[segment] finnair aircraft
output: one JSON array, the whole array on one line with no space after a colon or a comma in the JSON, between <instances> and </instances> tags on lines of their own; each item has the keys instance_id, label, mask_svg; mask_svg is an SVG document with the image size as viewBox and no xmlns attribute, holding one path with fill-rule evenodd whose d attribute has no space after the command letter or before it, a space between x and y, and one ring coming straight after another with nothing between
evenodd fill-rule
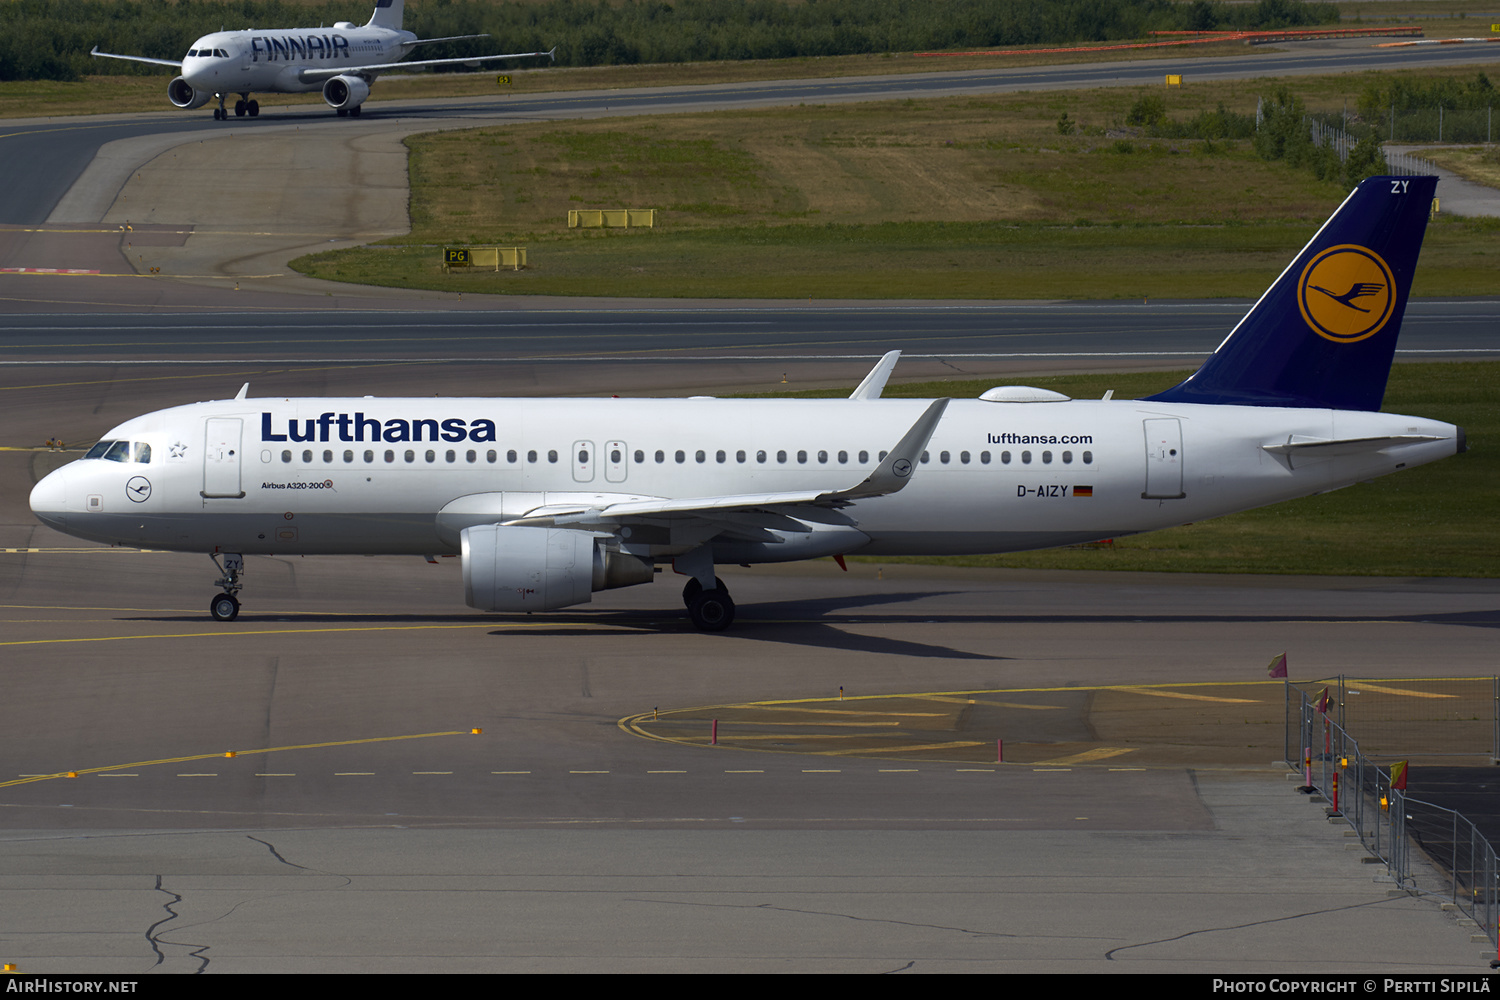
<instances>
[{"instance_id":1,"label":"finnair aircraft","mask_svg":"<svg viewBox=\"0 0 1500 1000\"><path fill-rule=\"evenodd\" d=\"M171 67L182 71L168 86L168 99L178 108L195 109L217 98L214 120L226 120L225 94L240 94L232 110L235 116L258 116L260 106L250 93L305 93L321 90L326 103L341 115L358 116L375 78L384 71L431 66L480 63L537 56L553 57L555 51L425 60L399 61L418 46L487 36L469 35L421 40L402 28L405 0L378 0L369 23L361 27L351 22L338 22L331 28L220 31L198 38L181 62L93 51L91 55Z\"/></svg>"},{"instance_id":2,"label":"finnair aircraft","mask_svg":"<svg viewBox=\"0 0 1500 1000\"><path fill-rule=\"evenodd\" d=\"M83 458L46 476L32 491L30 504L41 521L69 534L114 544L208 553L221 568L210 614L229 621L239 613L245 554L460 554L467 604L485 611L541 611L587 603L593 591L649 583L661 565L687 576L683 598L697 628L714 632L730 625L736 607L714 567L830 556L982 553L1034 549L1144 532L1335 489L1465 451L1463 430L1438 420L1378 413L1437 179L1375 177L1357 188L1195 374L1163 393L1138 400L1078 400L1021 385L994 388L971 400L880 399L898 353L887 354L847 400L375 398L251 398L246 385L235 398L163 409L113 427Z\"/></svg>"}]
</instances>

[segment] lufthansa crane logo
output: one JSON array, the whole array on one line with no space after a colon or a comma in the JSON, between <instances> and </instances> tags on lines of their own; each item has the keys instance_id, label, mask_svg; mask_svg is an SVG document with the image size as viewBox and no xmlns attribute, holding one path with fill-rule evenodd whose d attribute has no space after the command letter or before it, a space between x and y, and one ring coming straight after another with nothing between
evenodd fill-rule
<instances>
[{"instance_id":1,"label":"lufthansa crane logo","mask_svg":"<svg viewBox=\"0 0 1500 1000\"><path fill-rule=\"evenodd\" d=\"M1329 248L1315 256L1302 273L1298 286L1298 304L1304 320L1320 337L1339 343L1352 343L1368 338L1381 330L1392 314L1395 302L1393 274L1379 254L1358 245L1346 244Z\"/></svg>"},{"instance_id":2,"label":"lufthansa crane logo","mask_svg":"<svg viewBox=\"0 0 1500 1000\"><path fill-rule=\"evenodd\" d=\"M137 476L131 478L126 485L127 496L131 501L139 503L145 502L151 494L151 484L145 477Z\"/></svg>"}]
</instances>

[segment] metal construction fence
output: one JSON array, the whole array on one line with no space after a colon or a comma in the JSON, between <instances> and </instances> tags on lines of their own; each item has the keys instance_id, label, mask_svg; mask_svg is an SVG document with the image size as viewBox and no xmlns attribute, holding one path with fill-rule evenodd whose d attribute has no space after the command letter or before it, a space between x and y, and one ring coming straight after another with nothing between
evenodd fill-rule
<instances>
[{"instance_id":1,"label":"metal construction fence","mask_svg":"<svg viewBox=\"0 0 1500 1000\"><path fill-rule=\"evenodd\" d=\"M1347 111L1310 113L1306 119L1340 132L1353 133L1357 136L1371 137L1381 142L1478 144L1496 142L1496 118L1493 107L1461 109L1438 107L1397 110L1393 108L1377 118L1351 117Z\"/></svg>"},{"instance_id":2,"label":"metal construction fence","mask_svg":"<svg viewBox=\"0 0 1500 1000\"><path fill-rule=\"evenodd\" d=\"M1500 678L1472 678L1417 682L1357 681L1343 676L1309 684L1287 685L1287 761L1300 761L1306 787L1321 794L1331 804L1331 813L1346 820L1367 850L1384 864L1392 880L1402 888L1448 900L1472 918L1494 944L1500 941L1500 857L1473 822L1454 810L1413 797L1392 786L1392 764L1382 767L1371 758L1372 752L1387 757L1487 757L1492 764L1496 759ZM1365 747L1351 735L1351 726L1359 725ZM1367 699L1365 695L1385 693L1390 699ZM1389 701L1386 708L1372 707L1373 701ZM1453 700L1434 710L1432 703Z\"/></svg>"},{"instance_id":3,"label":"metal construction fence","mask_svg":"<svg viewBox=\"0 0 1500 1000\"><path fill-rule=\"evenodd\" d=\"M1309 128L1313 144L1320 147L1331 146L1337 153L1341 162L1347 161L1348 157L1358 140L1349 133L1332 124L1309 117L1305 120ZM1388 173L1397 176L1426 176L1435 174L1437 169L1434 163L1411 154L1384 151Z\"/></svg>"}]
</instances>

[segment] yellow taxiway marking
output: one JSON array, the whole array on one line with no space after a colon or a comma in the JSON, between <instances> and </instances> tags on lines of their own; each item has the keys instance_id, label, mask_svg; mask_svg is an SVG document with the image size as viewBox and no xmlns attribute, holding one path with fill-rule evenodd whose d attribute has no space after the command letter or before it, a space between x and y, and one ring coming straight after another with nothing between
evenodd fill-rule
<instances>
[{"instance_id":1,"label":"yellow taxiway marking","mask_svg":"<svg viewBox=\"0 0 1500 1000\"><path fill-rule=\"evenodd\" d=\"M1367 691L1419 698L1438 699L1445 699L1458 697L1456 695L1440 693L1417 691L1361 682L1351 682L1346 685L1346 690L1351 692L1358 691Z\"/></svg>"},{"instance_id":2,"label":"yellow taxiway marking","mask_svg":"<svg viewBox=\"0 0 1500 1000\"><path fill-rule=\"evenodd\" d=\"M1257 702L1253 699L1247 699L1227 698L1168 691L1129 685L1116 685L1102 688L1102 690L1139 694L1157 697L1231 704L1252 704Z\"/></svg>"},{"instance_id":3,"label":"yellow taxiway marking","mask_svg":"<svg viewBox=\"0 0 1500 1000\"><path fill-rule=\"evenodd\" d=\"M1076 754L1036 763L1043 765L1068 765L1082 763L1088 763L1133 752L1135 748L1121 748L1101 747Z\"/></svg>"},{"instance_id":4,"label":"yellow taxiway marking","mask_svg":"<svg viewBox=\"0 0 1500 1000\"><path fill-rule=\"evenodd\" d=\"M885 716L917 717L921 718L942 717L948 713L898 712L891 712L849 709L822 709L780 705L760 705L752 703L740 706L726 706L726 708L751 708L761 711L774 711L797 712L812 714L827 714L850 715L866 717L873 714Z\"/></svg>"},{"instance_id":5,"label":"yellow taxiway marking","mask_svg":"<svg viewBox=\"0 0 1500 1000\"><path fill-rule=\"evenodd\" d=\"M187 762L197 760L222 758L226 752L221 750L215 752L154 760L144 761L36 775L25 775L13 780L0 782L0 788L46 780L65 779L74 776L114 772L123 767L134 768ZM297 750L304 750L441 737L472 735L468 730L378 737L288 746L239 750L233 752L237 755L270 753ZM178 776L211 776L194 774Z\"/></svg>"},{"instance_id":6,"label":"yellow taxiway marking","mask_svg":"<svg viewBox=\"0 0 1500 1000\"><path fill-rule=\"evenodd\" d=\"M872 752L887 753L923 752L971 747L985 745L993 745L988 741L948 741L950 742L900 746L883 746L876 748L872 748Z\"/></svg>"},{"instance_id":7,"label":"yellow taxiway marking","mask_svg":"<svg viewBox=\"0 0 1500 1000\"><path fill-rule=\"evenodd\" d=\"M161 639L248 637L265 635L405 631L432 629L449 630L507 627L542 627L542 623L512 623L490 621L472 624L415 625L405 626L353 626L318 628L265 629L249 631L212 631L189 633L170 633L93 637L77 637L6 641L0 642L0 647L9 646Z\"/></svg>"},{"instance_id":8,"label":"yellow taxiway marking","mask_svg":"<svg viewBox=\"0 0 1500 1000\"><path fill-rule=\"evenodd\" d=\"M997 707L1030 710L1061 710L1063 706L1005 702L971 698L961 698L937 696L917 696L919 700L967 705L982 705L990 707Z\"/></svg>"},{"instance_id":9,"label":"yellow taxiway marking","mask_svg":"<svg viewBox=\"0 0 1500 1000\"><path fill-rule=\"evenodd\" d=\"M720 720L722 726L803 726L863 728L875 726L894 727L902 725L899 721L869 721L863 722L841 721L769 721L747 720ZM702 724L700 720L690 720L696 724ZM689 721L687 720L670 720L674 721Z\"/></svg>"}]
</instances>

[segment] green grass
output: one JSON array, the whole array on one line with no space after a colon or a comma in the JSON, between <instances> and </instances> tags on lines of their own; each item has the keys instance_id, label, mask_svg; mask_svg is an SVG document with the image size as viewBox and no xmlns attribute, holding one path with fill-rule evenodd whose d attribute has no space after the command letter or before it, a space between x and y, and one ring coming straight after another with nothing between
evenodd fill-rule
<instances>
[{"instance_id":1,"label":"green grass","mask_svg":"<svg viewBox=\"0 0 1500 1000\"><path fill-rule=\"evenodd\" d=\"M1314 231L1306 225L1204 226L1061 226L910 222L867 226L805 225L718 228L712 230L613 232L525 241L532 267L522 272L443 274L440 269L442 246L371 246L298 258L292 266L314 276L345 282L504 294L635 296L709 298L1058 299L1258 297ZM1431 227L1412 292L1418 295L1492 294L1500 290L1500 225L1456 220Z\"/></svg>"},{"instance_id":2,"label":"green grass","mask_svg":"<svg viewBox=\"0 0 1500 1000\"><path fill-rule=\"evenodd\" d=\"M1469 450L1464 454L1341 490L1173 529L1119 539L1108 546L1084 546L1007 555L916 559L908 561L933 564L1015 568L1422 577L1500 577L1500 449L1500 403L1493 388L1500 380L1500 362L1399 364L1393 367L1383 410L1444 420L1465 427ZM1118 373L1029 378L1025 382L1080 398L1099 397L1112 388L1117 398L1133 398L1166 389L1188 372ZM938 396L972 397L996 383L988 380L932 382L890 386L884 395L923 398ZM847 395L847 389L805 394L824 396ZM887 564L904 560L878 559Z\"/></svg>"},{"instance_id":3,"label":"green grass","mask_svg":"<svg viewBox=\"0 0 1500 1000\"><path fill-rule=\"evenodd\" d=\"M1157 87L772 109L558 124L547 122L412 137L411 234L379 245L301 257L292 266L313 276L346 282L489 293L729 298L1040 298L1253 297L1259 293L1348 193L1340 185L1254 156L1247 142L1150 139L1121 125L1130 104ZM1430 231L1413 291L1420 296L1500 293L1500 222L1443 218ZM1250 114L1267 81L1232 81L1166 93L1167 114L1180 120L1222 105ZM526 245L530 268L522 272L444 274L441 267L443 245ZM570 208L658 208L655 230L567 230ZM1299 80L1312 108L1353 104L1369 74ZM1060 136L1056 122L1064 112L1082 131Z\"/></svg>"}]
</instances>

